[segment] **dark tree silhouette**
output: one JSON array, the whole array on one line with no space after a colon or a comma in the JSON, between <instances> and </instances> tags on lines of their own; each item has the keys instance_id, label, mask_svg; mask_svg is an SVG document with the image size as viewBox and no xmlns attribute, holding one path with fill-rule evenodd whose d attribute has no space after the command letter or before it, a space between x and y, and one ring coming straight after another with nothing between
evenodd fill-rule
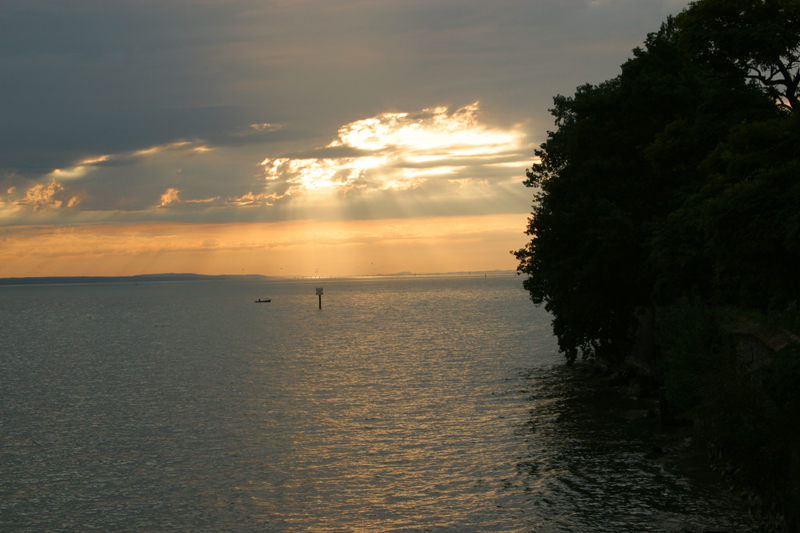
<instances>
[{"instance_id":1,"label":"dark tree silhouette","mask_svg":"<svg viewBox=\"0 0 800 533\"><path fill-rule=\"evenodd\" d=\"M784 281L796 258L796 227L789 222L779 236L765 227L777 220L753 222L752 214L774 199L788 217L798 196L774 197L781 186L796 184L796 154L791 147L794 132L781 108L795 109L797 96L797 45L800 39L800 3L795 1L701 0L663 24L623 66L618 77L597 85L580 86L573 97L555 96L553 110L556 128L536 152L524 185L537 189L526 233L532 238L525 247L514 252L532 299L552 312L554 331L568 362L581 354L614 363L624 357L636 327L636 310L670 301L687 293L713 299L720 290L753 294L763 288L761 266L766 262L776 266L770 271ZM752 237L746 259L752 263L741 268L734 227ZM751 172L742 168L763 156L785 161ZM780 147L771 148L763 130L779 124ZM766 37L775 29L775 13L787 16L776 43ZM778 281L773 291L797 285ZM750 217L751 223L734 225L741 217ZM742 185L759 175L758 185ZM733 161L728 155L730 150L738 150Z\"/></svg>"},{"instance_id":2,"label":"dark tree silhouette","mask_svg":"<svg viewBox=\"0 0 800 533\"><path fill-rule=\"evenodd\" d=\"M797 110L800 80L800 3L796 0L703 0L694 3L676 18L681 28L681 44L684 49L715 68L731 70L734 76L742 76L756 83L783 107L790 110Z\"/></svg>"}]
</instances>

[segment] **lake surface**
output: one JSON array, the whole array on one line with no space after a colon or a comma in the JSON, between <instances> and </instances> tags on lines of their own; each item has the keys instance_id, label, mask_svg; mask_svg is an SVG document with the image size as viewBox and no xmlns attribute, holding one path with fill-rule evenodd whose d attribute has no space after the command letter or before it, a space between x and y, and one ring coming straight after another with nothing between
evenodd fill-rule
<instances>
[{"instance_id":1,"label":"lake surface","mask_svg":"<svg viewBox=\"0 0 800 533\"><path fill-rule=\"evenodd\" d=\"M0 287L0 531L661 531L752 530L752 524L732 497L711 478L682 475L648 454L648 445L600 408L572 371L562 366L546 313L532 305L516 276L293 281L199 281ZM324 286L323 310L317 308L316 286ZM253 303L259 297L272 299L272 303Z\"/></svg>"}]
</instances>

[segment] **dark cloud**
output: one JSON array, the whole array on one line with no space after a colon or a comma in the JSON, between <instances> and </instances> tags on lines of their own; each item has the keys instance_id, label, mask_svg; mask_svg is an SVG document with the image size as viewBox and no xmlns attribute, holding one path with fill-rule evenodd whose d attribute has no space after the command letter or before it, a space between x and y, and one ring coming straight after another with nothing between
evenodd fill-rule
<instances>
[{"instance_id":1,"label":"dark cloud","mask_svg":"<svg viewBox=\"0 0 800 533\"><path fill-rule=\"evenodd\" d=\"M185 208L194 217L291 216L289 205L253 208L251 212L223 215L221 204L187 204L187 200L224 199L263 194L264 176L257 164L266 157L354 159L365 153L350 146L327 146L342 125L387 111L413 111L440 105L461 106L480 99L483 123L505 128L523 122L531 139L541 138L551 123L546 111L554 94L571 92L579 83L607 79L649 31L689 2L682 0L436 0L301 0L114 0L8 0L0 11L0 91L0 180L18 196L38 183L45 187L53 180L51 170L78 166L83 159L109 154L108 160L94 162L81 179L59 181L59 195L79 198L83 210L123 210L130 216L166 217ZM454 185L435 180L425 187L404 192L405 200L390 199L391 192L373 194L368 200L392 209L436 214L435 210L464 210L467 199L445 198ZM136 156L136 151L186 141L216 149L203 157L175 149L158 158ZM455 158L451 164L467 168L454 174L457 179L485 179L498 187L512 170L483 166L481 177L471 174L469 161ZM179 190L182 203L146 215L169 186ZM364 214L371 209L355 192L347 199L344 211ZM527 192L520 188L519 202L504 197L505 191L497 188L497 204L528 206ZM367 175L351 180L355 191L371 183ZM441 199L431 199L435 185L443 187ZM426 168L426 163L405 162L405 168ZM285 194L287 185L275 184L274 193ZM494 163L515 161L516 153Z\"/></svg>"}]
</instances>

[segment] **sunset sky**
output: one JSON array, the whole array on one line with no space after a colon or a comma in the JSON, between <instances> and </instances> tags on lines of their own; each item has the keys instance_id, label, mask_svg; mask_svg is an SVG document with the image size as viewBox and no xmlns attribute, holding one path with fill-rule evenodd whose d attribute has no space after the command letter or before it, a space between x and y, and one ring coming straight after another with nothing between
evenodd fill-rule
<instances>
[{"instance_id":1,"label":"sunset sky","mask_svg":"<svg viewBox=\"0 0 800 533\"><path fill-rule=\"evenodd\" d=\"M554 126L548 113L554 94L572 94L576 86L616 76L620 65L664 19L689 3L677 0L0 0L0 277L59 275L120 275L167 272L322 276L513 269L516 265L509 251L525 244L524 226L533 193L521 184L535 148Z\"/></svg>"}]
</instances>

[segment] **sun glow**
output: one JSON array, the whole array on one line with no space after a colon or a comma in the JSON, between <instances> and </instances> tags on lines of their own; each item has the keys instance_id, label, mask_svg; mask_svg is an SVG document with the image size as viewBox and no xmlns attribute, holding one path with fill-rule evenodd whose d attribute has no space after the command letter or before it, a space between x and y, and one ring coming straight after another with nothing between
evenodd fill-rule
<instances>
[{"instance_id":1,"label":"sun glow","mask_svg":"<svg viewBox=\"0 0 800 533\"><path fill-rule=\"evenodd\" d=\"M474 148L482 148L479 153L486 153L487 149L513 146L516 141L514 134L490 129L480 124L477 119L480 104L476 102L448 114L448 107L438 107L425 109L417 115L406 113L385 113L375 117L352 122L341 127L338 133L338 139L331 142L329 147L346 146L364 150L380 150L392 147L404 149L412 153L430 153L439 158L475 154Z\"/></svg>"},{"instance_id":2,"label":"sun glow","mask_svg":"<svg viewBox=\"0 0 800 533\"><path fill-rule=\"evenodd\" d=\"M365 275L403 271L432 272L514 269L514 260L507 250L520 247L525 239L519 230L526 218L526 214L347 221L298 220L289 222L210 224L145 223L135 224L101 224L56 227L38 226L0 228L0 277L64 275L123 275L166 272L194 272L206 274L247 273L273 275L326 276Z\"/></svg>"},{"instance_id":3,"label":"sun glow","mask_svg":"<svg viewBox=\"0 0 800 533\"><path fill-rule=\"evenodd\" d=\"M252 273L275 275L365 275L403 271L424 272L512 269L515 261L508 251L522 246L527 199L517 205L512 186L518 188L525 164L521 163L530 149L522 126L497 127L480 120L478 102L455 110L436 106L411 113L383 113L341 125L333 139L303 155L256 156L264 149L257 134L277 128L271 123L252 123L253 142L211 147L203 140L182 140L119 153L85 156L34 181L22 176L8 177L0 197L0 276L75 275L120 275L161 272ZM122 195L113 195L112 183L123 183ZM252 161L261 159L254 174Z\"/></svg>"},{"instance_id":4,"label":"sun glow","mask_svg":"<svg viewBox=\"0 0 800 533\"><path fill-rule=\"evenodd\" d=\"M266 159L261 163L265 168L265 172L268 180L274 182L284 181L288 186L284 195L290 195L302 192L316 192L335 188L343 192L364 186L368 171L379 168L387 164L389 160L386 156L366 156L368 157L334 159L330 158L318 158L296 159L286 158Z\"/></svg>"},{"instance_id":5,"label":"sun glow","mask_svg":"<svg viewBox=\"0 0 800 533\"><path fill-rule=\"evenodd\" d=\"M345 194L355 190L363 192L412 189L437 178L447 179L453 172L473 167L477 175L482 165L495 165L504 157L525 153L524 134L520 125L505 130L484 125L478 119L479 103L475 102L451 112L445 107L426 108L417 113L386 113L345 124L339 128L337 137L324 147L329 150L343 148L361 151L363 155L339 157L297 158L284 157L266 158L261 162L267 183L267 190L276 192L283 197L324 192Z\"/></svg>"}]
</instances>

